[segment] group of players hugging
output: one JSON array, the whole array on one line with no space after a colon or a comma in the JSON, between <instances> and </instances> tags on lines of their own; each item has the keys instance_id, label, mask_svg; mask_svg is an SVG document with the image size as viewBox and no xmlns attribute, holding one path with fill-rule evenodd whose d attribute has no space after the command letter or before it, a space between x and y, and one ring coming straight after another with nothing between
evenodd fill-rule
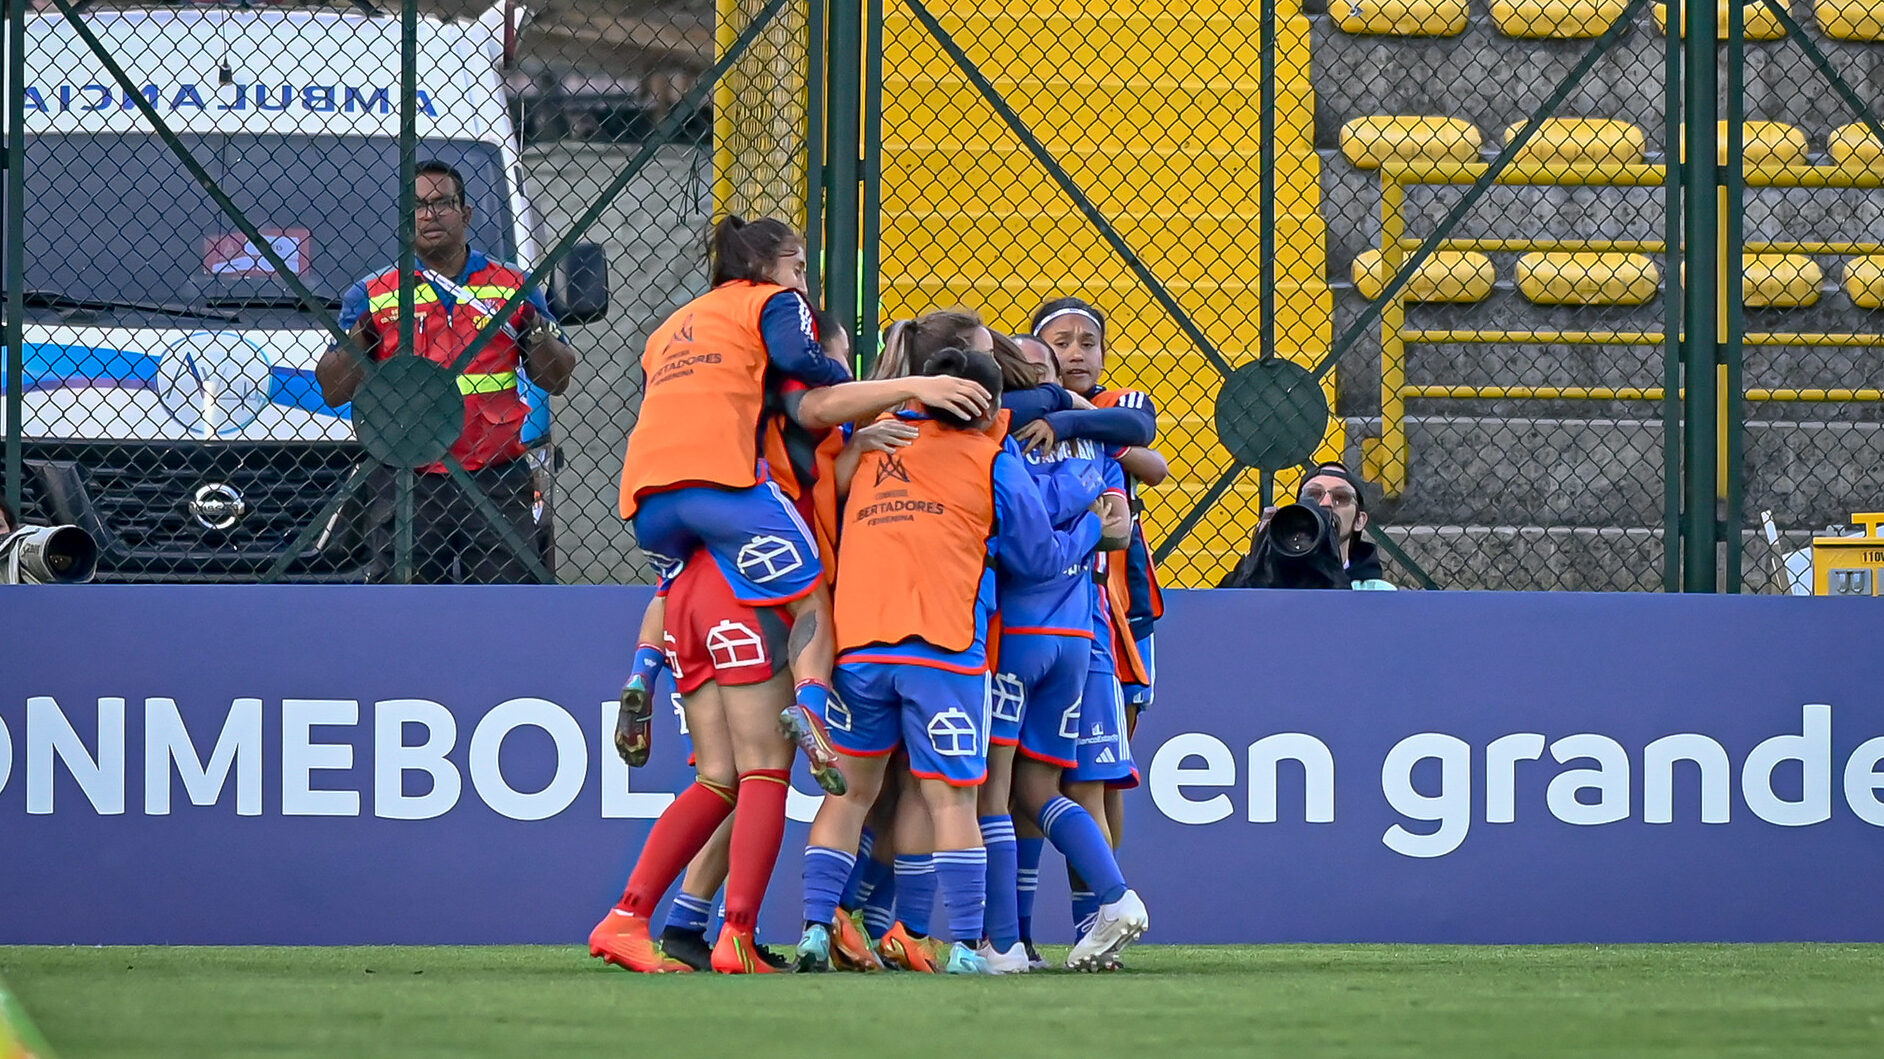
<instances>
[{"instance_id":1,"label":"group of players hugging","mask_svg":"<svg viewBox=\"0 0 1884 1059\"><path fill-rule=\"evenodd\" d=\"M625 454L620 505L661 584L643 619L615 739L630 766L649 760L657 675L671 669L697 776L654 824L621 898L589 935L590 954L636 972L912 971L961 974L1016 973L1047 966L1031 942L1034 895L1046 843L1066 857L1078 938L1066 965L1077 970L1117 970L1121 951L1149 928L1145 904L1126 884L1114 852L1122 827L1120 790L1138 783L1128 738L1153 686L1152 624L1162 609L1132 491L1169 473L1155 450L1155 410L1143 392L1103 388L1104 316L1076 296L1047 301L1024 336L995 334L970 310L940 310L891 326L869 379L852 381L848 337L807 302L805 240L781 220L725 218L708 237L712 289L674 312L648 339L644 399ZM789 958L755 943L754 923L783 838L790 767L801 750L824 792L803 859L804 934ZM657 943L650 920L662 895L686 872ZM710 900L724 882L723 927L709 948ZM945 923L930 923L939 890Z\"/></svg>"}]
</instances>

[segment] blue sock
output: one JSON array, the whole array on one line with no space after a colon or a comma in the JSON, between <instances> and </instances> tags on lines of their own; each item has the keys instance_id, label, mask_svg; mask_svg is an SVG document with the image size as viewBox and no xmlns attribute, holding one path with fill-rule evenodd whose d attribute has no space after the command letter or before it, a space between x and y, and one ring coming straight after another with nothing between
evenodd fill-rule
<instances>
[{"instance_id":1,"label":"blue sock","mask_svg":"<svg viewBox=\"0 0 1884 1059\"><path fill-rule=\"evenodd\" d=\"M877 880L870 893L863 895L863 919L865 928L873 938L880 938L894 926L895 920L894 907L898 889L895 876L890 866L873 860L873 874Z\"/></svg>"},{"instance_id":2,"label":"blue sock","mask_svg":"<svg viewBox=\"0 0 1884 1059\"><path fill-rule=\"evenodd\" d=\"M1039 866L1043 856L1046 839L1038 837L1017 838L1017 916L1021 939L1032 941L1031 925L1039 875Z\"/></svg>"},{"instance_id":3,"label":"blue sock","mask_svg":"<svg viewBox=\"0 0 1884 1059\"><path fill-rule=\"evenodd\" d=\"M1100 904L1096 897L1091 891L1076 889L1070 894L1076 938L1083 939L1089 931Z\"/></svg>"},{"instance_id":4,"label":"blue sock","mask_svg":"<svg viewBox=\"0 0 1884 1059\"><path fill-rule=\"evenodd\" d=\"M826 716L828 703L831 690L828 685L814 680L806 680L797 685L794 692L794 701L804 706L820 719Z\"/></svg>"},{"instance_id":5,"label":"blue sock","mask_svg":"<svg viewBox=\"0 0 1884 1059\"><path fill-rule=\"evenodd\" d=\"M660 672L666 665L666 657L661 648L646 644L640 644L636 648L631 665L630 679L638 677L642 679L646 688L652 690Z\"/></svg>"},{"instance_id":6,"label":"blue sock","mask_svg":"<svg viewBox=\"0 0 1884 1059\"><path fill-rule=\"evenodd\" d=\"M1039 828L1065 857L1070 871L1076 871L1103 903L1111 903L1123 896L1126 887L1108 839L1085 809L1064 796L1057 796L1042 809L1038 823Z\"/></svg>"},{"instance_id":7,"label":"blue sock","mask_svg":"<svg viewBox=\"0 0 1884 1059\"><path fill-rule=\"evenodd\" d=\"M907 931L918 937L928 936L935 899L937 884L932 856L924 854L916 856L897 856L893 864L897 888L896 918L902 922Z\"/></svg>"},{"instance_id":8,"label":"blue sock","mask_svg":"<svg viewBox=\"0 0 1884 1059\"><path fill-rule=\"evenodd\" d=\"M855 862L855 855L837 849L813 846L806 849L803 864L803 909L805 922L828 925L833 923L841 894Z\"/></svg>"},{"instance_id":9,"label":"blue sock","mask_svg":"<svg viewBox=\"0 0 1884 1059\"><path fill-rule=\"evenodd\" d=\"M712 906L710 898L701 898L682 892L676 896L669 910L664 929L668 931L683 931L704 934L709 924Z\"/></svg>"},{"instance_id":10,"label":"blue sock","mask_svg":"<svg viewBox=\"0 0 1884 1059\"><path fill-rule=\"evenodd\" d=\"M976 847L971 849L938 851L933 855L934 871L945 904L951 940L972 948L978 944L983 935L987 890L988 859L986 848Z\"/></svg>"},{"instance_id":11,"label":"blue sock","mask_svg":"<svg viewBox=\"0 0 1884 1059\"><path fill-rule=\"evenodd\" d=\"M979 817L979 824L986 851L987 866L985 931L992 946L1004 953L1021 939L1018 912L1018 854L1012 818L1007 815Z\"/></svg>"},{"instance_id":12,"label":"blue sock","mask_svg":"<svg viewBox=\"0 0 1884 1059\"><path fill-rule=\"evenodd\" d=\"M845 909L854 909L860 907L863 898L862 889L869 880L870 867L873 863L874 839L873 833L866 827L861 833L859 847L853 869L845 884L839 907Z\"/></svg>"},{"instance_id":13,"label":"blue sock","mask_svg":"<svg viewBox=\"0 0 1884 1059\"><path fill-rule=\"evenodd\" d=\"M894 876L891 864L873 858L868 860L860 859L861 877L857 885L854 903L847 899L843 906L849 908L869 908L875 901L876 895L881 891L894 892ZM891 898L885 898L882 903L886 905L892 903Z\"/></svg>"}]
</instances>

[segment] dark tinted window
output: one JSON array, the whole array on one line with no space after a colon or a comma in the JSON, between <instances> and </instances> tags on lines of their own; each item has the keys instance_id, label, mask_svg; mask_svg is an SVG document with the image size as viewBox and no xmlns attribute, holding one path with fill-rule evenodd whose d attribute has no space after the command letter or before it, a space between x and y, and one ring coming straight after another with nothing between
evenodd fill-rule
<instances>
[{"instance_id":1,"label":"dark tinted window","mask_svg":"<svg viewBox=\"0 0 1884 1059\"><path fill-rule=\"evenodd\" d=\"M82 297L192 304L210 300L290 294L289 286L246 253L238 230L168 148L155 136L136 134L79 134L30 137L26 143L25 285ZM393 263L398 243L398 141L319 136L185 135L180 139L245 215L285 252L293 251L303 279L319 295L336 299L354 280ZM468 141L421 141L418 156L446 161L464 174L475 213L472 245L503 260L515 257L501 156L496 146Z\"/></svg>"}]
</instances>

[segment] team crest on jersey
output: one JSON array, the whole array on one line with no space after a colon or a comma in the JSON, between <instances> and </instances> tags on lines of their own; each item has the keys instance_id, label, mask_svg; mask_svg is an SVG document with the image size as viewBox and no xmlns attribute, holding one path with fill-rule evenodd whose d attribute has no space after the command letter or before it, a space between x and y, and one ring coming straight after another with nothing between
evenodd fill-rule
<instances>
[{"instance_id":1,"label":"team crest on jersey","mask_svg":"<svg viewBox=\"0 0 1884 1059\"><path fill-rule=\"evenodd\" d=\"M932 746L938 755L953 757L973 756L979 749L979 734L974 720L965 712L957 707L951 707L932 717L927 724L927 733Z\"/></svg>"},{"instance_id":2,"label":"team crest on jersey","mask_svg":"<svg viewBox=\"0 0 1884 1059\"><path fill-rule=\"evenodd\" d=\"M709 631L705 639L707 649L717 670L764 665L767 661L763 638L748 625L728 619L720 622Z\"/></svg>"},{"instance_id":3,"label":"team crest on jersey","mask_svg":"<svg viewBox=\"0 0 1884 1059\"><path fill-rule=\"evenodd\" d=\"M736 564L741 574L754 582L763 584L798 570L804 565L804 560L795 542L773 535L762 535L751 538L737 553Z\"/></svg>"},{"instance_id":4,"label":"team crest on jersey","mask_svg":"<svg viewBox=\"0 0 1884 1059\"><path fill-rule=\"evenodd\" d=\"M692 326L693 320L693 314L689 313L682 321L675 335L675 341L690 343L695 340Z\"/></svg>"},{"instance_id":5,"label":"team crest on jersey","mask_svg":"<svg viewBox=\"0 0 1884 1059\"><path fill-rule=\"evenodd\" d=\"M879 463L876 471L875 484L881 486L885 481L894 479L906 483L910 483L910 477L900 457L894 454L884 454L884 458Z\"/></svg>"},{"instance_id":6,"label":"team crest on jersey","mask_svg":"<svg viewBox=\"0 0 1884 1059\"><path fill-rule=\"evenodd\" d=\"M1019 722L1022 718L1025 702L1025 685L1016 675L1007 673L998 673L993 679L990 690L992 716L1007 722Z\"/></svg>"}]
</instances>

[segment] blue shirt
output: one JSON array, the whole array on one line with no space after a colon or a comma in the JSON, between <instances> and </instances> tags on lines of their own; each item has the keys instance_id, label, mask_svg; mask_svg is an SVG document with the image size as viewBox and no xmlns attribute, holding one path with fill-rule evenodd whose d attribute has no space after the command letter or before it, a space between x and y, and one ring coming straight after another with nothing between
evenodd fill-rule
<instances>
[{"instance_id":1,"label":"blue shirt","mask_svg":"<svg viewBox=\"0 0 1884 1059\"><path fill-rule=\"evenodd\" d=\"M1089 552L1044 580L1024 580L1010 575L1002 578L1000 602L1005 630L1053 629L1070 631L1088 629L1094 555ZM1116 467L1092 441L1082 440L1059 443L1018 457L1040 490L1044 505L1057 529L1070 526L1086 513L1095 499L1108 489L1106 463Z\"/></svg>"},{"instance_id":2,"label":"blue shirt","mask_svg":"<svg viewBox=\"0 0 1884 1059\"><path fill-rule=\"evenodd\" d=\"M1112 650L1112 619L1099 578L1088 579L1087 603L1090 624L1093 631L1093 643L1089 672L1112 674L1117 672ZM1121 465L1113 457L1103 459L1106 490L1109 494L1126 495L1127 478Z\"/></svg>"},{"instance_id":3,"label":"blue shirt","mask_svg":"<svg viewBox=\"0 0 1884 1059\"><path fill-rule=\"evenodd\" d=\"M819 342L813 317L808 303L796 290L787 290L769 297L761 310L760 329L769 363L785 376L815 387L832 385L850 380L849 370L842 364L828 357Z\"/></svg>"}]
</instances>

